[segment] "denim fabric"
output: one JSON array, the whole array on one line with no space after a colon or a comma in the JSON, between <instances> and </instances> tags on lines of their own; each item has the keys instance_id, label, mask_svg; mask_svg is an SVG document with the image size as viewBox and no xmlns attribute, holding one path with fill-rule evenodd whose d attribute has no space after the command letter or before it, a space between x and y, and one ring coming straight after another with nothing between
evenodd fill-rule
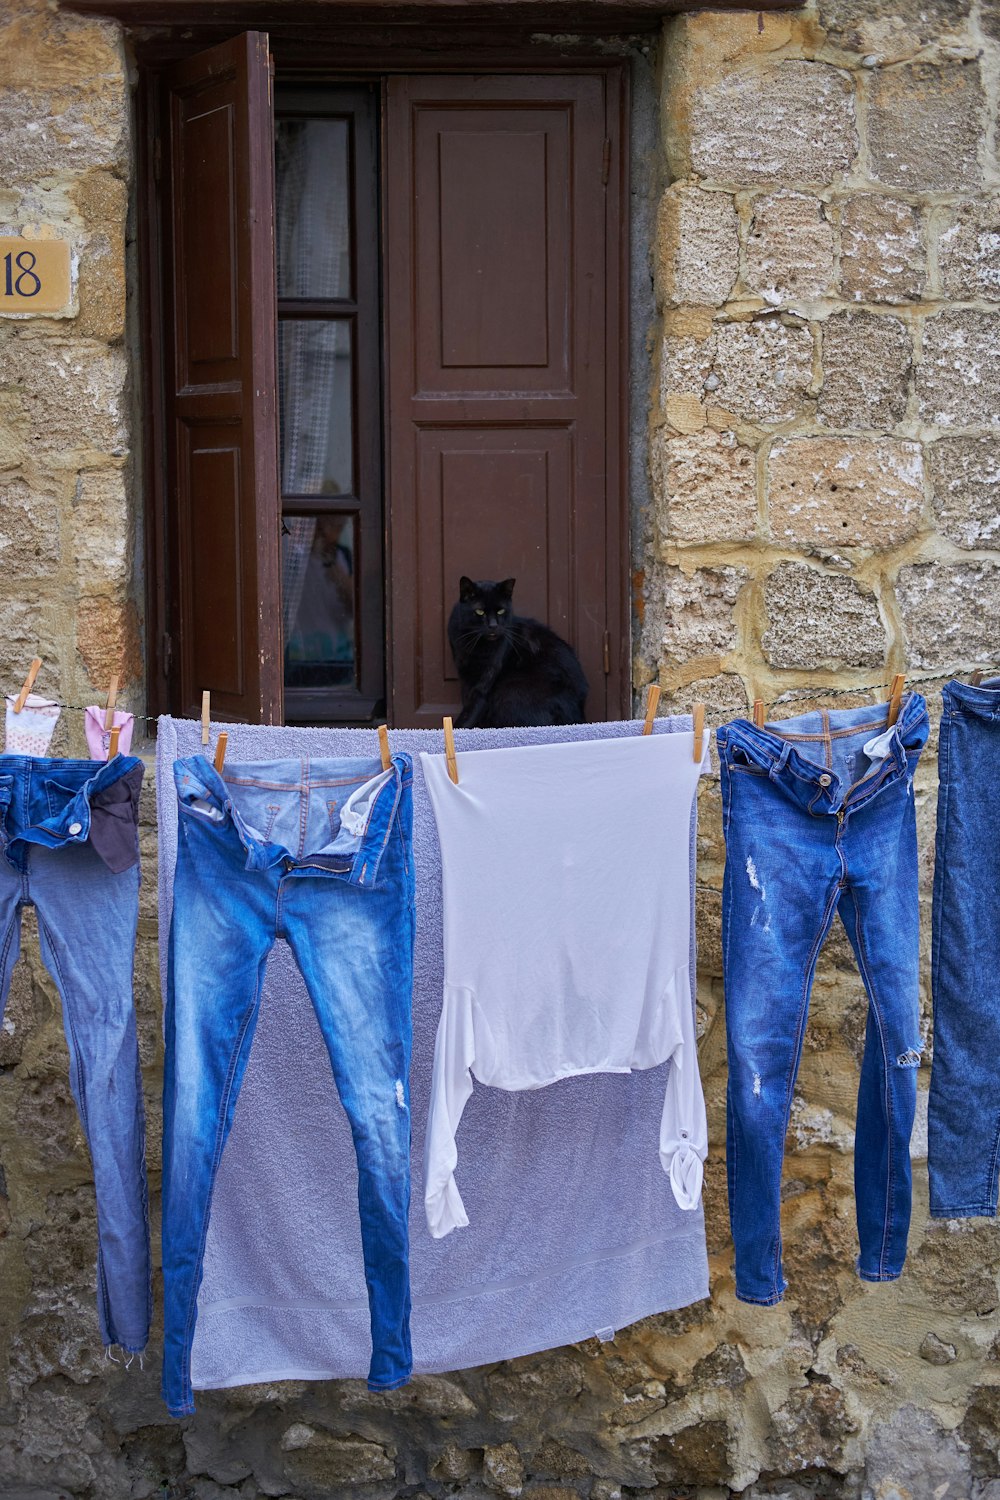
<instances>
[{"instance_id":1,"label":"denim fabric","mask_svg":"<svg viewBox=\"0 0 1000 1500\"><path fill-rule=\"evenodd\" d=\"M911 1178L908 1146L916 1104L916 1069L919 1063L917 852L912 776L929 730L924 698L909 693L891 731L884 706L810 713L759 729L742 719L719 729L726 854L723 894L723 957L728 1041L727 1152L730 1217L736 1252L736 1295L744 1301L768 1305L780 1301L787 1284L781 1266L780 1197L783 1154L817 956L838 910L858 961L870 1004L856 1115L855 1182L861 1277L872 1282L897 1278L903 1266L910 1215Z\"/></svg>"},{"instance_id":2,"label":"denim fabric","mask_svg":"<svg viewBox=\"0 0 1000 1500\"><path fill-rule=\"evenodd\" d=\"M996 1215L1000 1169L1000 827L993 771L1000 748L1000 676L975 687L952 681L944 687L939 754L939 785L933 913L932 984L934 1012L934 1052L930 1087L928 1132L931 1215L952 1218Z\"/></svg>"},{"instance_id":3,"label":"denim fabric","mask_svg":"<svg viewBox=\"0 0 1000 1500\"><path fill-rule=\"evenodd\" d=\"M102 1341L136 1353L146 1346L151 1310L148 1211L144 1148L144 1116L132 988L140 877L136 820L144 766L136 759L119 756L109 763L3 755L0 766L0 1017L19 950L21 911L27 905L36 907L42 957L60 992L70 1060L70 1082L91 1156L96 1191L98 1240L98 1313Z\"/></svg>"},{"instance_id":4,"label":"denim fabric","mask_svg":"<svg viewBox=\"0 0 1000 1500\"><path fill-rule=\"evenodd\" d=\"M306 983L328 1051L339 1096L350 1120L359 1171L358 1196L372 1338L369 1388L384 1391L406 1383L411 1373L408 1219L410 1192L409 1083L413 944L412 767L409 755L395 755L388 771L365 759L314 759L226 764L224 780L201 755L175 762L179 832L169 953L164 1103L163 1252L165 1315L163 1395L173 1416L194 1411L190 1363L213 1185L234 1115L258 1016L265 961L277 937L288 942Z\"/></svg>"}]
</instances>

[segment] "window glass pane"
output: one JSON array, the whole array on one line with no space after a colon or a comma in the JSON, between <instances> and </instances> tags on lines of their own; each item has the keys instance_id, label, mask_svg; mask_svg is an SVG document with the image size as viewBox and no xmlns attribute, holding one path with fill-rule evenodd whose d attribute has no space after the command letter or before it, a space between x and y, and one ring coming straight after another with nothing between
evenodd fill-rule
<instances>
[{"instance_id":1,"label":"window glass pane","mask_svg":"<svg viewBox=\"0 0 1000 1500\"><path fill-rule=\"evenodd\" d=\"M285 647L285 687L356 686L355 612L355 541L354 518L339 516L302 517L289 515L284 517L283 554L283 616Z\"/></svg>"},{"instance_id":2,"label":"window glass pane","mask_svg":"<svg viewBox=\"0 0 1000 1500\"><path fill-rule=\"evenodd\" d=\"M352 296L350 256L350 211L349 132L346 120L320 120L279 119L276 123L277 288L279 297L344 298Z\"/></svg>"},{"instance_id":3,"label":"window glass pane","mask_svg":"<svg viewBox=\"0 0 1000 1500\"><path fill-rule=\"evenodd\" d=\"M347 322L294 319L279 323L279 366L282 493L305 496L350 494L354 492L351 325Z\"/></svg>"}]
</instances>

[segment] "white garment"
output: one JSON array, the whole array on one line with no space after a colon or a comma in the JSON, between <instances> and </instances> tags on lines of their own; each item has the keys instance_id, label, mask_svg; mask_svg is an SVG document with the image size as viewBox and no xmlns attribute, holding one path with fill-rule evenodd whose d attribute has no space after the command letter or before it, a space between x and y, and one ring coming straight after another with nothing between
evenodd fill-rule
<instances>
[{"instance_id":1,"label":"white garment","mask_svg":"<svg viewBox=\"0 0 1000 1500\"><path fill-rule=\"evenodd\" d=\"M690 822L698 776L709 766L707 733L703 762L694 763L692 733L679 733L457 753L459 783L450 781L444 756L420 753L441 842L444 922L444 1002L437 1033L425 1159L425 1204L430 1232L437 1238L469 1223L455 1179L457 1127L475 1079L508 1090L537 1089L567 1076L650 1068L671 1059L658 1150L680 1207L698 1207L708 1131L697 1056L689 966L691 921Z\"/></svg>"}]
</instances>

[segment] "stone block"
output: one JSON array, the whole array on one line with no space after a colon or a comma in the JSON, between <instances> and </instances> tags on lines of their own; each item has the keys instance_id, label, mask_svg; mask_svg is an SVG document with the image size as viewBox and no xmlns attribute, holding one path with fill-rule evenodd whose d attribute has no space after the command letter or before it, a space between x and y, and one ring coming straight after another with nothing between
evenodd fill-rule
<instances>
[{"instance_id":1,"label":"stone block","mask_svg":"<svg viewBox=\"0 0 1000 1500\"><path fill-rule=\"evenodd\" d=\"M916 372L916 387L921 420L944 427L1000 426L1000 313L960 309L946 311L927 320L924 328L922 358Z\"/></svg>"},{"instance_id":2,"label":"stone block","mask_svg":"<svg viewBox=\"0 0 1000 1500\"><path fill-rule=\"evenodd\" d=\"M856 666L883 667L887 645L885 629L874 594L851 578L820 572L801 563L779 563L765 582L764 597L768 623L760 642L766 659L772 667L805 670L820 668L834 669Z\"/></svg>"},{"instance_id":3,"label":"stone block","mask_svg":"<svg viewBox=\"0 0 1000 1500\"><path fill-rule=\"evenodd\" d=\"M524 1471L520 1455L514 1444L508 1442L498 1445L485 1447L483 1459L483 1482L486 1488L496 1493L512 1497L520 1496L524 1482Z\"/></svg>"},{"instance_id":4,"label":"stone block","mask_svg":"<svg viewBox=\"0 0 1000 1500\"><path fill-rule=\"evenodd\" d=\"M900 571L895 588L907 645L907 661L911 668L938 668L950 672L965 666L994 666L1000 658L1000 562L985 561L952 563L938 561L909 565Z\"/></svg>"},{"instance_id":5,"label":"stone block","mask_svg":"<svg viewBox=\"0 0 1000 1500\"><path fill-rule=\"evenodd\" d=\"M674 184L662 197L658 219L657 258L663 301L672 303L716 306L727 301L737 277L739 256L738 221L731 195Z\"/></svg>"},{"instance_id":6,"label":"stone block","mask_svg":"<svg viewBox=\"0 0 1000 1500\"><path fill-rule=\"evenodd\" d=\"M51 578L58 568L60 556L60 502L57 495L29 484L20 474L0 474L0 569L7 580Z\"/></svg>"},{"instance_id":7,"label":"stone block","mask_svg":"<svg viewBox=\"0 0 1000 1500\"><path fill-rule=\"evenodd\" d=\"M785 191L756 197L746 244L746 286L774 306L820 297L828 290L834 273L834 250L833 229L822 201L812 195Z\"/></svg>"},{"instance_id":8,"label":"stone block","mask_svg":"<svg viewBox=\"0 0 1000 1500\"><path fill-rule=\"evenodd\" d=\"M818 416L824 425L840 428L890 430L905 418L912 361L912 339L908 327L897 318L859 311L836 314L822 325L823 382L818 399Z\"/></svg>"},{"instance_id":9,"label":"stone block","mask_svg":"<svg viewBox=\"0 0 1000 1500\"><path fill-rule=\"evenodd\" d=\"M63 11L23 4L8 4L0 15L0 88L36 91L41 80L49 88L88 87L98 85L108 88L117 83L123 93L126 87L126 70L122 34L116 25L99 20L89 20Z\"/></svg>"},{"instance_id":10,"label":"stone block","mask_svg":"<svg viewBox=\"0 0 1000 1500\"><path fill-rule=\"evenodd\" d=\"M127 291L123 224L120 230L111 234L101 232L88 235L79 242L80 265L78 291L79 311L74 327L80 336L111 341L121 339L125 332L126 301Z\"/></svg>"},{"instance_id":11,"label":"stone block","mask_svg":"<svg viewBox=\"0 0 1000 1500\"><path fill-rule=\"evenodd\" d=\"M858 301L895 303L919 300L925 289L927 273L922 217L919 210L906 202L876 194L860 194L844 202L841 214L841 279L844 296Z\"/></svg>"},{"instance_id":12,"label":"stone block","mask_svg":"<svg viewBox=\"0 0 1000 1500\"><path fill-rule=\"evenodd\" d=\"M940 531L958 546L973 550L996 548L1000 542L1000 440L992 437L955 437L942 439L926 447L925 454L926 467L932 483L934 511Z\"/></svg>"},{"instance_id":13,"label":"stone block","mask_svg":"<svg viewBox=\"0 0 1000 1500\"><path fill-rule=\"evenodd\" d=\"M112 84L50 89L36 85L30 89L0 87L0 117L4 122L4 187L35 193L38 181L51 176L55 164L64 177L99 166L125 178L129 166L129 91L123 79Z\"/></svg>"},{"instance_id":14,"label":"stone block","mask_svg":"<svg viewBox=\"0 0 1000 1500\"><path fill-rule=\"evenodd\" d=\"M916 192L955 191L977 187L981 179L980 153L985 140L985 98L977 63L956 61L943 64L919 63L897 69L877 70L869 81L868 134L873 176L879 183Z\"/></svg>"},{"instance_id":15,"label":"stone block","mask_svg":"<svg viewBox=\"0 0 1000 1500\"><path fill-rule=\"evenodd\" d=\"M827 65L798 59L779 61L767 59L754 66L738 66L696 89L691 107L689 152L692 171L710 180L738 185L768 182L799 185L826 184L850 167L858 149L853 88L848 74Z\"/></svg>"},{"instance_id":16,"label":"stone block","mask_svg":"<svg viewBox=\"0 0 1000 1500\"><path fill-rule=\"evenodd\" d=\"M717 326L715 337L715 354L711 373L718 383L713 392L712 401L724 411L756 423L777 423L787 421L804 409L813 375L813 339L808 329L790 326L773 317L751 323L730 323Z\"/></svg>"},{"instance_id":17,"label":"stone block","mask_svg":"<svg viewBox=\"0 0 1000 1500\"><path fill-rule=\"evenodd\" d=\"M747 576L746 569L726 566L699 570L688 576L678 568L660 568L648 579L644 633L649 655L654 662L681 663L707 657L719 657L736 648L736 628L733 611L737 596Z\"/></svg>"},{"instance_id":18,"label":"stone block","mask_svg":"<svg viewBox=\"0 0 1000 1500\"><path fill-rule=\"evenodd\" d=\"M938 243L938 257L942 288L946 296L958 300L1000 300L1000 198L995 197L988 200L965 203L957 210L951 223L940 235Z\"/></svg>"},{"instance_id":19,"label":"stone block","mask_svg":"<svg viewBox=\"0 0 1000 1500\"><path fill-rule=\"evenodd\" d=\"M326 1500L332 1491L394 1479L395 1466L392 1458L381 1445L354 1436L340 1437L297 1423L286 1430L281 1443L285 1473L294 1493L306 1500Z\"/></svg>"},{"instance_id":20,"label":"stone block","mask_svg":"<svg viewBox=\"0 0 1000 1500\"><path fill-rule=\"evenodd\" d=\"M885 64L906 60L927 47L962 36L965 32L972 0L889 0L885 3L874 3L870 0L819 0L819 21L833 43Z\"/></svg>"},{"instance_id":21,"label":"stone block","mask_svg":"<svg viewBox=\"0 0 1000 1500\"><path fill-rule=\"evenodd\" d=\"M93 464L94 455L125 455L128 439L125 396L127 365L124 351L95 341L20 331L0 339L0 384L17 392L17 407L23 419L29 453L44 456L51 468L74 469Z\"/></svg>"},{"instance_id":22,"label":"stone block","mask_svg":"<svg viewBox=\"0 0 1000 1500\"><path fill-rule=\"evenodd\" d=\"M896 545L915 534L920 527L923 499L921 447L916 443L881 439L803 437L774 442L768 458L768 516L771 535L775 543L815 547L857 546L881 550Z\"/></svg>"},{"instance_id":23,"label":"stone block","mask_svg":"<svg viewBox=\"0 0 1000 1500\"><path fill-rule=\"evenodd\" d=\"M119 675L121 690L131 683L141 679L143 669L138 614L132 599L121 600L100 596L81 597L77 605L76 639L77 650L95 691L105 691L112 675Z\"/></svg>"},{"instance_id":24,"label":"stone block","mask_svg":"<svg viewBox=\"0 0 1000 1500\"><path fill-rule=\"evenodd\" d=\"M123 471L119 469L102 469L79 474L72 517L77 593L82 596L109 592L123 593L128 584L134 547L134 537Z\"/></svg>"},{"instance_id":25,"label":"stone block","mask_svg":"<svg viewBox=\"0 0 1000 1500\"><path fill-rule=\"evenodd\" d=\"M739 443L732 432L707 429L689 435L673 436L665 429L654 435L651 458L654 513L661 536L672 540L694 542L751 540L757 531L756 458L753 450Z\"/></svg>"}]
</instances>

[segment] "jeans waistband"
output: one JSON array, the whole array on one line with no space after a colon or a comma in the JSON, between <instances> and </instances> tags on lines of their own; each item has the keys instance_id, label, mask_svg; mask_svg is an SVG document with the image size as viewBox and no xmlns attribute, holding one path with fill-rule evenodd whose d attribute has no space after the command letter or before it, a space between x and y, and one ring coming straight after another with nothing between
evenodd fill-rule
<instances>
[{"instance_id":1,"label":"jeans waistband","mask_svg":"<svg viewBox=\"0 0 1000 1500\"><path fill-rule=\"evenodd\" d=\"M986 678L977 686L956 680L949 681L943 688L943 698L946 711L959 708L987 720L1000 720L1000 676Z\"/></svg>"},{"instance_id":2,"label":"jeans waistband","mask_svg":"<svg viewBox=\"0 0 1000 1500\"><path fill-rule=\"evenodd\" d=\"M175 761L174 775L180 809L197 818L201 826L221 834L232 829L243 848L246 870L262 871L282 864L290 872L332 876L358 886L372 887L378 883L379 871L393 825L398 816L403 795L412 783L412 759L407 753L395 753L385 770L378 759L310 759L249 764L227 763L223 777L202 754ZM285 846L269 840L249 823L234 799L232 787L307 793L311 788L353 780L360 782L340 809L340 830L330 843L297 859ZM400 831L408 839L409 828Z\"/></svg>"},{"instance_id":3,"label":"jeans waistband","mask_svg":"<svg viewBox=\"0 0 1000 1500\"><path fill-rule=\"evenodd\" d=\"M120 755L109 761L2 755L0 759L0 848L19 842L53 848L86 841L101 834L102 854L115 869L126 851L117 849L119 842L103 814L107 813L128 826L130 832L125 841L130 852L138 816L138 802L144 768L140 758ZM100 812L102 828L97 828L96 812Z\"/></svg>"},{"instance_id":4,"label":"jeans waistband","mask_svg":"<svg viewBox=\"0 0 1000 1500\"><path fill-rule=\"evenodd\" d=\"M822 814L857 809L907 770L909 756L917 757L928 737L929 723L925 698L916 692L905 694L895 726L888 727L886 704L839 710L824 710L757 728L750 720L738 719L720 727L716 736L723 763L731 770L733 765L765 775L811 813ZM870 765L858 779L849 783L831 766L819 762L806 753L807 748L821 747L827 752L837 740L858 739L865 736L877 742Z\"/></svg>"}]
</instances>

